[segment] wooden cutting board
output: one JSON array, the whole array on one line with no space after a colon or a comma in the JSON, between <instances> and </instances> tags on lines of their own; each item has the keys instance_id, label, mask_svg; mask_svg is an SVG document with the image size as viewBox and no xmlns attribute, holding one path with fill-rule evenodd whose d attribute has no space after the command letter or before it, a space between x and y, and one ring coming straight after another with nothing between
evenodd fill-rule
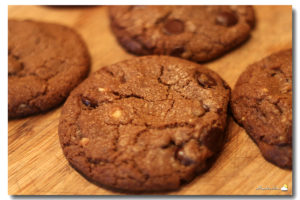
<instances>
[{"instance_id":1,"label":"wooden cutting board","mask_svg":"<svg viewBox=\"0 0 300 200\"><path fill-rule=\"evenodd\" d=\"M61 106L44 114L32 116L22 119L8 121L8 194L13 195L69 195L73 194L92 195L103 195L120 194L99 187L89 182L71 167L63 156L58 137L58 121L61 110ZM160 194L203 195L292 195L292 171L280 169L266 161L262 156L258 148L241 127L239 127L231 118L228 130L228 140L222 153L208 172L196 178L190 183L184 186L178 191ZM102 67L134 56L127 53L119 46L109 27L109 20L106 6L72 7L32 6L8 6L8 19L32 19L49 22L54 22L67 25L76 29L84 38L90 51L92 59L92 72ZM276 51L292 46L292 6L255 6L257 24L249 39L245 44L226 55L204 65L217 72L233 87L241 72L250 64ZM284 184L288 184L288 191L274 190L260 190L256 188L281 188Z\"/></svg>"}]
</instances>

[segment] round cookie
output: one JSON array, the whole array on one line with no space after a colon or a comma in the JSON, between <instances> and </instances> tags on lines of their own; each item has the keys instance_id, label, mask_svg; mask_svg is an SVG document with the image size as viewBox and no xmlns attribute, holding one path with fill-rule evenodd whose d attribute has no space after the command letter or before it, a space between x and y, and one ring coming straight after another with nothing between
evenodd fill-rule
<instances>
[{"instance_id":1,"label":"round cookie","mask_svg":"<svg viewBox=\"0 0 300 200\"><path fill-rule=\"evenodd\" d=\"M26 20L26 21L9 20L8 23L8 114L9 118L21 117L45 111L58 105L65 99L71 90L85 78L88 73L90 64L90 59L88 51L82 39L73 29L60 25L49 23L45 23Z\"/></svg>"},{"instance_id":2,"label":"round cookie","mask_svg":"<svg viewBox=\"0 0 300 200\"><path fill-rule=\"evenodd\" d=\"M252 6L111 6L109 11L111 20L111 27L119 42L127 51L140 55L146 55L155 54L176 56L195 61L207 61L220 56L242 43L248 38L255 21L254 16L254 12Z\"/></svg>"},{"instance_id":3,"label":"round cookie","mask_svg":"<svg viewBox=\"0 0 300 200\"><path fill-rule=\"evenodd\" d=\"M236 119L246 130L246 131L257 144L264 157L269 161L283 168L292 168L292 50L288 49L271 55L258 62L251 65L243 72L238 81L232 94L231 105L232 111Z\"/></svg>"},{"instance_id":4,"label":"round cookie","mask_svg":"<svg viewBox=\"0 0 300 200\"><path fill-rule=\"evenodd\" d=\"M64 153L70 164L89 179L101 185L120 190L137 192L146 191L165 191L179 188L182 184L191 180L198 173L207 169L209 160L222 146L224 139L230 90L226 83L214 72L197 64L181 59L165 56L146 56L120 62L100 69L82 83L71 93L63 107L62 113L60 118L59 131L60 142Z\"/></svg>"}]
</instances>

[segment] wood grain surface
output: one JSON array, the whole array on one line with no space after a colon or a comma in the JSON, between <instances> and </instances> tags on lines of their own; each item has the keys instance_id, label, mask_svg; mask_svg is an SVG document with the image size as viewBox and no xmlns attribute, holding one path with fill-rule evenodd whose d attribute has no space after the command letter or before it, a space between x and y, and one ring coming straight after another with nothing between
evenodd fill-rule
<instances>
[{"instance_id":1,"label":"wood grain surface","mask_svg":"<svg viewBox=\"0 0 300 200\"><path fill-rule=\"evenodd\" d=\"M69 195L73 194L90 195L103 195L122 194L99 187L88 181L70 166L63 155L59 142L58 133L58 121L61 110L61 106L46 113L25 118L8 121L8 194L13 195ZM231 119L229 124L227 141L222 152L212 167L205 173L197 177L190 183L184 186L180 190L162 194L185 195L292 195L292 171L281 169L269 163L263 158L254 142L249 138L244 129L240 127ZM92 58L92 72L102 67L134 56L125 52L118 44L110 29L107 7L103 6L73 7L37 6L8 6L8 19L31 19L48 22L54 22L70 26L77 30L82 36L86 42ZM229 84L232 88L243 70L250 64L272 53L292 46L292 6L255 6L257 24L248 41L243 45L224 56L211 62L205 63L207 67L219 73ZM280 190L257 190L258 187L281 188L284 184L288 184L288 191L284 192Z\"/></svg>"}]
</instances>

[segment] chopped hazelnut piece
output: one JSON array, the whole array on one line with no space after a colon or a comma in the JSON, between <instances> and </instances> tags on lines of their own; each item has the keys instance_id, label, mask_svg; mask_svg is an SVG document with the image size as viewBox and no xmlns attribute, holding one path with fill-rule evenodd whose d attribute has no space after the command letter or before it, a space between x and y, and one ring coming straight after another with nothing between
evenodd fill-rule
<instances>
[{"instance_id":1,"label":"chopped hazelnut piece","mask_svg":"<svg viewBox=\"0 0 300 200\"><path fill-rule=\"evenodd\" d=\"M87 138L82 138L80 141L80 145L84 147L88 145L89 141L89 139Z\"/></svg>"},{"instance_id":2,"label":"chopped hazelnut piece","mask_svg":"<svg viewBox=\"0 0 300 200\"><path fill-rule=\"evenodd\" d=\"M98 90L99 92L103 92L108 91L106 90L108 89L99 87Z\"/></svg>"},{"instance_id":3,"label":"chopped hazelnut piece","mask_svg":"<svg viewBox=\"0 0 300 200\"><path fill-rule=\"evenodd\" d=\"M120 118L120 117L122 113L120 109L115 110L112 114L112 117L116 118Z\"/></svg>"},{"instance_id":4,"label":"chopped hazelnut piece","mask_svg":"<svg viewBox=\"0 0 300 200\"><path fill-rule=\"evenodd\" d=\"M281 120L281 122L286 122L287 120L287 119L284 115Z\"/></svg>"},{"instance_id":5,"label":"chopped hazelnut piece","mask_svg":"<svg viewBox=\"0 0 300 200\"><path fill-rule=\"evenodd\" d=\"M285 139L285 137L284 136L280 136L279 139L280 141L284 141Z\"/></svg>"},{"instance_id":6,"label":"chopped hazelnut piece","mask_svg":"<svg viewBox=\"0 0 300 200\"><path fill-rule=\"evenodd\" d=\"M20 103L19 108L26 108L28 106L25 104L21 104Z\"/></svg>"}]
</instances>

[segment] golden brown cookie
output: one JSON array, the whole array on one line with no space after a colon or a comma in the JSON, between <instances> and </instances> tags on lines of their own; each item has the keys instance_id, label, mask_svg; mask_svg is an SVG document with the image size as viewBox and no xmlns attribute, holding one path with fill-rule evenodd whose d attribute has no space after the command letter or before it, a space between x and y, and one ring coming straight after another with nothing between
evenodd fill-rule
<instances>
[{"instance_id":1,"label":"golden brown cookie","mask_svg":"<svg viewBox=\"0 0 300 200\"><path fill-rule=\"evenodd\" d=\"M271 55L258 62L251 65L243 72L238 81L233 92L231 102L231 107L235 118L246 130L246 131L257 144L265 158L269 161L283 168L292 168L292 50L288 49Z\"/></svg>"},{"instance_id":2,"label":"golden brown cookie","mask_svg":"<svg viewBox=\"0 0 300 200\"><path fill-rule=\"evenodd\" d=\"M208 160L218 152L222 146L224 139L230 90L224 81L214 72L200 65L184 60L172 57L162 56L147 56L120 62L100 69L78 86L71 94L64 105L60 119L59 130L60 141L64 154L72 166L94 182L116 189L139 192L144 191L162 191L176 189L193 178L200 172L207 168Z\"/></svg>"},{"instance_id":3,"label":"golden brown cookie","mask_svg":"<svg viewBox=\"0 0 300 200\"><path fill-rule=\"evenodd\" d=\"M154 54L175 56L195 61L207 61L213 59L222 55L244 42L249 36L255 22L254 13L252 6L112 6L110 9L111 27L119 42L127 51L140 55L147 55Z\"/></svg>"},{"instance_id":4,"label":"golden brown cookie","mask_svg":"<svg viewBox=\"0 0 300 200\"><path fill-rule=\"evenodd\" d=\"M65 99L71 90L85 78L89 71L90 59L88 51L82 39L73 29L60 25L49 23L38 22L26 20L26 21L9 20L8 23L8 114L10 118L21 117L45 111L58 105Z\"/></svg>"}]
</instances>

